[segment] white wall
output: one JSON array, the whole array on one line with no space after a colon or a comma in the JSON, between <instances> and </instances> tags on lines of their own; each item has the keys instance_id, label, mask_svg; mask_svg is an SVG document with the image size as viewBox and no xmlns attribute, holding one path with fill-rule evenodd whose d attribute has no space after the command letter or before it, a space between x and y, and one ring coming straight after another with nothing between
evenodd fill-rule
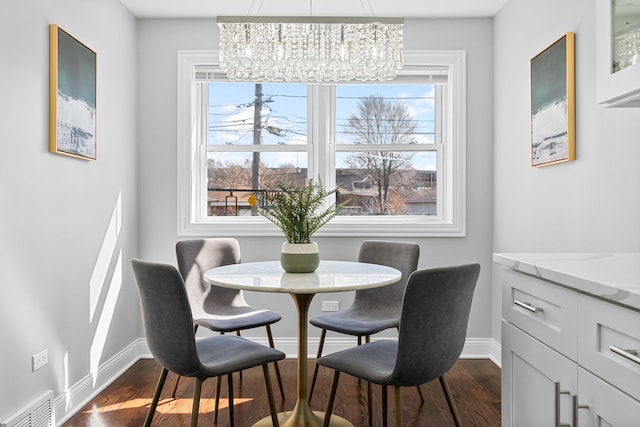
<instances>
[{"instance_id":1,"label":"white wall","mask_svg":"<svg viewBox=\"0 0 640 427\"><path fill-rule=\"evenodd\" d=\"M0 126L2 145L0 160L0 360L0 421L48 389L52 389L65 410L80 402L64 400L63 392L73 385L85 382L88 390L100 386L102 379L90 377L91 370L132 344L140 335L137 295L133 286L128 262L137 252L136 139L135 20L118 0L23 0L3 3L0 8ZM57 24L97 52L97 161L90 162L48 153L49 28L50 23ZM31 355L48 348L49 364L36 372L31 372Z\"/></svg>"},{"instance_id":2,"label":"white wall","mask_svg":"<svg viewBox=\"0 0 640 427\"><path fill-rule=\"evenodd\" d=\"M467 51L468 183L468 234L466 238L415 238L421 245L420 268L476 261L482 262L483 270L476 293L469 328L469 337L490 338L491 287L492 191L493 61L492 48L493 36L491 19L470 19L466 20L407 20L405 27L405 45L406 49L461 50ZM176 51L181 50L217 50L218 27L213 19L189 20L143 19L138 24L140 163L140 253L143 258L175 264L174 246L177 239L176 197ZM297 322L293 303L287 295L255 295L246 295L249 302L278 310L285 318L273 327L277 345L295 340ZM277 258L283 238L240 238L244 262ZM321 251L334 259L355 259L362 237L357 239L318 238ZM351 295L340 294L325 297L343 301L343 306L351 301ZM311 315L318 313L321 299L317 296L311 308ZM263 330L247 331L246 336L264 336ZM310 328L310 337L318 337L317 328ZM315 354L313 343L309 354Z\"/></svg>"},{"instance_id":3,"label":"white wall","mask_svg":"<svg viewBox=\"0 0 640 427\"><path fill-rule=\"evenodd\" d=\"M135 347L144 333L140 327L138 301L129 265L131 257L175 263L176 227L176 52L180 49L216 49L218 31L214 20L135 20L117 0L24 0L3 4L0 16L0 44L2 55L0 70L0 128L4 142L0 165L0 325L0 421L45 391L54 390L58 422L70 414L140 351ZM493 31L491 19L462 20L408 20L405 29L407 49L467 50L468 86L468 221L466 238L417 239L422 249L420 268L475 261L481 261L483 268L472 311L468 337L490 338L492 222ZM98 161L88 162L48 153L48 26L54 22L98 52ZM296 310L287 295L247 295L251 303L272 307L282 313L285 318L274 327L277 345L295 343ZM279 254L280 238L241 238L243 257L246 261L269 259ZM319 239L323 251L336 259L354 259L363 238ZM46 348L49 352L49 365L31 373L31 355ZM352 297L343 294L330 297L349 303ZM312 314L319 312L319 298L312 308Z\"/></svg>"},{"instance_id":4,"label":"white wall","mask_svg":"<svg viewBox=\"0 0 640 427\"><path fill-rule=\"evenodd\" d=\"M595 1L575 0L510 0L497 16L494 25L495 47L494 182L494 252L525 251L640 251L640 192L637 187L640 180L639 157L640 109L604 109L595 102ZM529 100L529 73L530 59L566 32L576 32L576 101L577 161L540 168L530 167ZM494 333L499 336L499 317L493 316ZM494 301L499 302L498 282L494 284Z\"/></svg>"}]
</instances>

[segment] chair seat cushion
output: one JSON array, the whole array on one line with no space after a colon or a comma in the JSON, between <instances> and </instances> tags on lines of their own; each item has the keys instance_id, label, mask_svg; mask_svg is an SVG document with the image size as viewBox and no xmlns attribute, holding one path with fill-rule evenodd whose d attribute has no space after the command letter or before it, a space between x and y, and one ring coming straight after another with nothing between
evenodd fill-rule
<instances>
[{"instance_id":1,"label":"chair seat cushion","mask_svg":"<svg viewBox=\"0 0 640 427\"><path fill-rule=\"evenodd\" d=\"M244 338L231 335L222 335L203 338L196 341L196 347L203 367L207 370L208 376L214 376L223 375L280 360L285 359L285 354L278 350L258 344Z\"/></svg>"},{"instance_id":2,"label":"chair seat cushion","mask_svg":"<svg viewBox=\"0 0 640 427\"><path fill-rule=\"evenodd\" d=\"M202 313L194 313L194 323L217 332L230 332L263 326L277 322L281 319L280 315L274 311L258 309L251 307L228 307L223 310L219 309L216 314Z\"/></svg>"},{"instance_id":3,"label":"chair seat cushion","mask_svg":"<svg viewBox=\"0 0 640 427\"><path fill-rule=\"evenodd\" d=\"M327 355L322 357L317 360L318 364L324 366L355 376L364 380L383 385L396 385L388 381L394 369L398 347L397 341L387 340L382 340L369 343L359 346Z\"/></svg>"},{"instance_id":4,"label":"chair seat cushion","mask_svg":"<svg viewBox=\"0 0 640 427\"><path fill-rule=\"evenodd\" d=\"M386 329L398 327L399 321L399 311L387 312L376 311L372 310L368 311L348 309L343 311L318 315L311 318L310 323L315 326L321 328L350 335L361 336L371 335Z\"/></svg>"}]
</instances>

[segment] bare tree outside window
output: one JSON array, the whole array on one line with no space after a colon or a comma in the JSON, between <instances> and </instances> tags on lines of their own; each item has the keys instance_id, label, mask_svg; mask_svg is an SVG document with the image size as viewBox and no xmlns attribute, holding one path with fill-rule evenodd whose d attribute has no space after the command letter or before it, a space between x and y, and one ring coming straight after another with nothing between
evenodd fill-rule
<instances>
[{"instance_id":1,"label":"bare tree outside window","mask_svg":"<svg viewBox=\"0 0 640 427\"><path fill-rule=\"evenodd\" d=\"M386 99L379 95L373 95L362 98L359 102L356 113L351 115L348 120L348 128L354 139L354 144L381 145L409 144L414 143L414 133L417 126L406 103L400 100L392 100ZM350 168L366 171L373 177L377 190L378 197L375 201L374 212L379 213L384 213L390 210L395 211L393 207L395 203L390 200L389 190L392 184L392 179L399 171L411 169L411 159L414 155L408 152L381 150L368 150L350 154L346 161Z\"/></svg>"}]
</instances>

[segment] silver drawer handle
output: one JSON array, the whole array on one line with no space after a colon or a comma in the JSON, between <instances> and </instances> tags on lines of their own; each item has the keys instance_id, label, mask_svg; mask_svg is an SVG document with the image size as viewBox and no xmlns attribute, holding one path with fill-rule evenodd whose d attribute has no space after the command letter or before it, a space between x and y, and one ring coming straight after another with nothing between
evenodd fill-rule
<instances>
[{"instance_id":1,"label":"silver drawer handle","mask_svg":"<svg viewBox=\"0 0 640 427\"><path fill-rule=\"evenodd\" d=\"M571 395L570 391L561 391L560 385L560 381L554 381L554 392L555 396L554 403L554 427L571 427L570 425L561 423L560 411L561 413L560 403L561 395Z\"/></svg>"},{"instance_id":2,"label":"silver drawer handle","mask_svg":"<svg viewBox=\"0 0 640 427\"><path fill-rule=\"evenodd\" d=\"M636 350L628 349L622 349L616 346L612 345L609 348L609 350L623 357L636 363L636 364L640 364L640 358L638 357L638 353Z\"/></svg>"},{"instance_id":3,"label":"silver drawer handle","mask_svg":"<svg viewBox=\"0 0 640 427\"><path fill-rule=\"evenodd\" d=\"M589 409L589 406L586 404L579 404L577 394L572 394L573 413L572 416L573 427L578 427L578 410L581 409Z\"/></svg>"},{"instance_id":4,"label":"silver drawer handle","mask_svg":"<svg viewBox=\"0 0 640 427\"><path fill-rule=\"evenodd\" d=\"M544 312L543 308L535 307L534 307L527 302L521 302L517 300L514 300L514 304L520 307L533 313Z\"/></svg>"}]
</instances>

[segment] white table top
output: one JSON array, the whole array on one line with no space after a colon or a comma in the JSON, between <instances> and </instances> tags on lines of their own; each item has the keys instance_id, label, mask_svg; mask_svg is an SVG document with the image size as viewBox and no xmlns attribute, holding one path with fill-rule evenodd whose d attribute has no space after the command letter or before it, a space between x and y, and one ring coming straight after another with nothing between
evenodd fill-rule
<instances>
[{"instance_id":1,"label":"white table top","mask_svg":"<svg viewBox=\"0 0 640 427\"><path fill-rule=\"evenodd\" d=\"M640 253L496 253L493 258L496 263L512 269L569 287L583 293L610 300L626 306L640 310Z\"/></svg>"},{"instance_id":2,"label":"white table top","mask_svg":"<svg viewBox=\"0 0 640 427\"><path fill-rule=\"evenodd\" d=\"M256 262L227 265L209 270L204 273L204 280L211 284L231 288L255 291L309 294L348 291L378 287L397 282L401 277L401 272L393 268L380 265L355 262L321 260L318 269L312 273L286 273L282 268L279 261Z\"/></svg>"}]
</instances>

